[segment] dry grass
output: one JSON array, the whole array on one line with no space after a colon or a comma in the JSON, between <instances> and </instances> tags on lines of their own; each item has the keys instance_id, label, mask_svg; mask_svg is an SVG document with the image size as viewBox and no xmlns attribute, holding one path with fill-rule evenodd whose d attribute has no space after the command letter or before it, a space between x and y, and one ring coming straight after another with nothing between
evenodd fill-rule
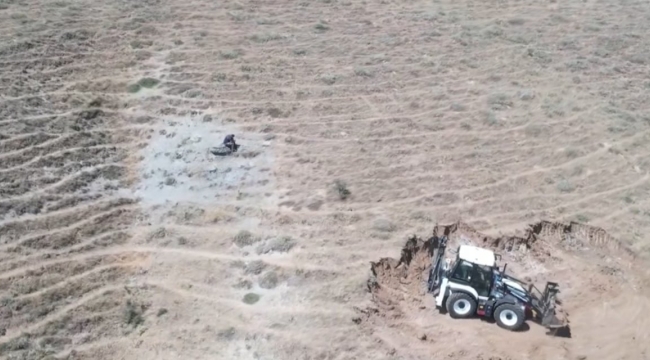
<instances>
[{"instance_id":1,"label":"dry grass","mask_svg":"<svg viewBox=\"0 0 650 360\"><path fill-rule=\"evenodd\" d=\"M375 328L360 329L349 320L354 309L368 303L366 282L368 263L398 252L406 233L430 234L432 224L464 220L482 231L497 232L518 228L536 219L575 220L601 226L640 253L648 253L650 217L646 174L650 168L647 104L648 30L650 5L642 2L497 2L439 1L429 2L330 0L293 2L207 1L0 1L0 281L1 355L11 359L66 358L95 359L172 357L228 359L261 356L272 358L430 358L542 358L637 359L649 351L641 340L644 317L626 307L619 280L588 292L610 305L598 320L589 314L603 307L565 295L570 314L580 315L575 338L559 347L531 326L524 342L472 323L446 322L427 309L417 316L420 326L433 319L430 329L445 328L414 347L407 316L395 327L384 326L380 342ZM237 156L216 158L207 149L220 143L225 133L235 133L243 146ZM558 279L564 283L583 284L591 278ZM535 274L547 274L554 261L542 264ZM462 349L453 344L468 342L477 346ZM643 294L645 281L632 284Z\"/></svg>"}]
</instances>

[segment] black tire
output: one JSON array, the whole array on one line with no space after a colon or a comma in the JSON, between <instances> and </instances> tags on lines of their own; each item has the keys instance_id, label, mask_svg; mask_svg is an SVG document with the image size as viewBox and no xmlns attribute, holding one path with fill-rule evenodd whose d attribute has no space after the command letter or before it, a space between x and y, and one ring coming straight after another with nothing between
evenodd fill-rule
<instances>
[{"instance_id":1,"label":"black tire","mask_svg":"<svg viewBox=\"0 0 650 360\"><path fill-rule=\"evenodd\" d=\"M455 319L468 318L474 317L476 312L477 305L476 301L473 297L468 294L464 293L452 293L448 298L446 304L446 308L451 317Z\"/></svg>"},{"instance_id":2,"label":"black tire","mask_svg":"<svg viewBox=\"0 0 650 360\"><path fill-rule=\"evenodd\" d=\"M230 149L224 146L219 147L211 148L210 151L213 155L220 156L225 156L229 155L233 153Z\"/></svg>"},{"instance_id":3,"label":"black tire","mask_svg":"<svg viewBox=\"0 0 650 360\"><path fill-rule=\"evenodd\" d=\"M494 313L494 318L499 327L512 331L516 331L521 328L525 321L525 310L519 305L508 304L499 305Z\"/></svg>"}]
</instances>

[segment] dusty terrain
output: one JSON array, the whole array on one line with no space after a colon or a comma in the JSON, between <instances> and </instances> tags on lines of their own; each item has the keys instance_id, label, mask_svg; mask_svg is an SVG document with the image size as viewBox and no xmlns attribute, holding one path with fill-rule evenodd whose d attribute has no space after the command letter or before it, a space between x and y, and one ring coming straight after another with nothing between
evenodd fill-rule
<instances>
[{"instance_id":1,"label":"dusty terrain","mask_svg":"<svg viewBox=\"0 0 650 360\"><path fill-rule=\"evenodd\" d=\"M649 119L645 103L650 96L649 3L640 1L360 1L356 0L284 1L189 1L0 0L0 359L358 359L644 359L647 352L648 295L644 261L650 248ZM454 321L437 313L417 291L417 277L409 276L416 300L397 300L395 316L369 316L359 321L361 311L382 305L368 289L371 262L398 257L409 234L427 238L435 225L461 221L488 235L514 234L543 219L591 224L606 230L616 247L596 246L583 238L568 249L552 236L541 242L551 258L507 251L512 268L538 280L558 280L571 318L572 339L551 339L533 325L528 332L512 334L480 321ZM208 152L227 133L235 133L243 147L236 157L215 157Z\"/></svg>"}]
</instances>

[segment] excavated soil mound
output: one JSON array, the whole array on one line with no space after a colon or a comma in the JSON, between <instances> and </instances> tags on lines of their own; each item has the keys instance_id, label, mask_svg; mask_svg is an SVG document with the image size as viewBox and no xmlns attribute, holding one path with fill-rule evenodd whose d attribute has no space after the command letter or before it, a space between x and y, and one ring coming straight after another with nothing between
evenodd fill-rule
<instances>
[{"instance_id":1,"label":"excavated soil mound","mask_svg":"<svg viewBox=\"0 0 650 360\"><path fill-rule=\"evenodd\" d=\"M643 328L633 324L649 324L647 312L649 308L647 276L641 269L639 260L619 241L613 238L602 229L578 223L567 224L544 221L531 225L520 235L492 237L479 233L463 222L435 227L431 238L425 240L416 236L410 237L402 249L400 259L384 258L371 264L372 275L367 284L374 304L359 310L359 317L354 321L378 337L378 341L387 344L395 356L410 358L430 358L435 355L456 359L533 359L542 358L565 359L640 359L648 349ZM436 311L433 296L426 291L426 282L437 237L443 235L449 238L446 257L453 257L458 245L467 244L490 248L502 256L499 264L508 263L508 273L542 288L547 280L560 283L559 316L567 316L571 323L571 339L547 336L545 329L530 321L522 332L508 332L489 322L477 319L455 320Z\"/></svg>"}]
</instances>

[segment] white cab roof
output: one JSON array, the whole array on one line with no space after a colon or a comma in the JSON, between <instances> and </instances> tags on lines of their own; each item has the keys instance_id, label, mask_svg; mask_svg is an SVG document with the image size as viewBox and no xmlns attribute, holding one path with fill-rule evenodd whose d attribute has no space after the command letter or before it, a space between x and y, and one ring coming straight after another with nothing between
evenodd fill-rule
<instances>
[{"instance_id":1,"label":"white cab roof","mask_svg":"<svg viewBox=\"0 0 650 360\"><path fill-rule=\"evenodd\" d=\"M458 254L460 259L473 263L480 265L492 267L495 266L495 257L494 253L490 250L473 246L465 245L461 245Z\"/></svg>"}]
</instances>

